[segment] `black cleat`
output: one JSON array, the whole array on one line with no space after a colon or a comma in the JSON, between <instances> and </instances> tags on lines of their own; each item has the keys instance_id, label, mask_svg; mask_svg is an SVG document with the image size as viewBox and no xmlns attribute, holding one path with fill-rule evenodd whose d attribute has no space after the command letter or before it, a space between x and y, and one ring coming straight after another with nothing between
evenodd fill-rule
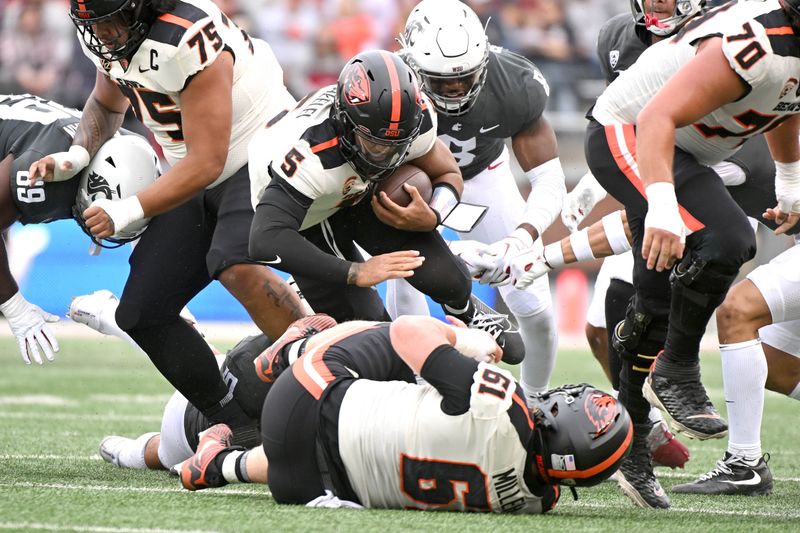
<instances>
[{"instance_id":1,"label":"black cleat","mask_svg":"<svg viewBox=\"0 0 800 533\"><path fill-rule=\"evenodd\" d=\"M645 508L669 508L670 502L654 473L650 452L647 439L651 429L651 424L636 424L634 428L634 435L630 453L622 462L615 476L621 489L637 506Z\"/></svg>"},{"instance_id":2,"label":"black cleat","mask_svg":"<svg viewBox=\"0 0 800 533\"><path fill-rule=\"evenodd\" d=\"M672 431L684 433L689 437L701 440L726 437L728 429L727 423L715 409L698 377L689 379L669 378L657 376L652 369L643 386L643 394L650 404L662 411Z\"/></svg>"},{"instance_id":3,"label":"black cleat","mask_svg":"<svg viewBox=\"0 0 800 533\"><path fill-rule=\"evenodd\" d=\"M491 334L503 351L502 361L508 364L520 364L525 356L525 347L517 325L508 315L498 313L474 295L471 298L474 306L474 314L465 320L461 317L469 328L484 330Z\"/></svg>"},{"instance_id":4,"label":"black cleat","mask_svg":"<svg viewBox=\"0 0 800 533\"><path fill-rule=\"evenodd\" d=\"M760 458L752 463L741 457L726 452L722 460L717 461L715 468L709 472L702 475L694 482L677 485L672 487L672 492L684 494L765 496L771 494L773 489L773 478L767 463L769 459L769 455Z\"/></svg>"}]
</instances>

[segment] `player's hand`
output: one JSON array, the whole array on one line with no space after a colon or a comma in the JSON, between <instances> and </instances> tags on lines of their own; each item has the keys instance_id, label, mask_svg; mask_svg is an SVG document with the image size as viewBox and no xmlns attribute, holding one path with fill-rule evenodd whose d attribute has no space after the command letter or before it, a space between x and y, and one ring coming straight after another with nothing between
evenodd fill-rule
<instances>
[{"instance_id":1,"label":"player's hand","mask_svg":"<svg viewBox=\"0 0 800 533\"><path fill-rule=\"evenodd\" d=\"M645 229L642 250L642 256L646 261L647 269L661 272L672 267L683 255L685 244L686 228L680 214L673 184L664 181L652 183L645 188L648 199L648 209L644 224Z\"/></svg>"},{"instance_id":2,"label":"player's hand","mask_svg":"<svg viewBox=\"0 0 800 533\"><path fill-rule=\"evenodd\" d=\"M437 216L420 194L415 186L406 183L403 185L404 189L411 197L411 201L408 206L402 207L391 200L385 192L381 191L373 195L371 202L373 210L379 220L385 224L400 230L421 232L434 231L437 225Z\"/></svg>"},{"instance_id":3,"label":"player's hand","mask_svg":"<svg viewBox=\"0 0 800 533\"><path fill-rule=\"evenodd\" d=\"M775 208L768 208L762 215L765 219L774 221L778 226L774 231L774 235L783 234L796 225L800 217L800 213L791 211L787 213L782 210L779 203Z\"/></svg>"},{"instance_id":4,"label":"player's hand","mask_svg":"<svg viewBox=\"0 0 800 533\"><path fill-rule=\"evenodd\" d=\"M49 313L24 299L19 291L7 301L0 305L0 310L6 318L12 331L18 342L20 353L24 362L29 365L33 359L39 365L44 364L40 353L43 352L47 360L54 361L54 353L59 351L60 347L51 329L47 324L58 321L59 317Z\"/></svg>"},{"instance_id":5,"label":"player's hand","mask_svg":"<svg viewBox=\"0 0 800 533\"><path fill-rule=\"evenodd\" d=\"M599 201L603 199L607 194L591 173L587 172L580 180L573 190L568 193L565 197L561 215L562 222L568 229L570 233L575 232L581 223Z\"/></svg>"},{"instance_id":6,"label":"player's hand","mask_svg":"<svg viewBox=\"0 0 800 533\"><path fill-rule=\"evenodd\" d=\"M48 182L69 180L85 168L90 163L90 157L85 148L74 144L68 151L51 154L40 159L31 164L29 168L29 179L33 185L42 181Z\"/></svg>"},{"instance_id":7,"label":"player's hand","mask_svg":"<svg viewBox=\"0 0 800 533\"><path fill-rule=\"evenodd\" d=\"M642 256L646 261L648 270L655 268L656 271L661 272L672 267L683 255L685 238L681 235L662 229L650 227L645 227L644 238L642 250Z\"/></svg>"},{"instance_id":8,"label":"player's hand","mask_svg":"<svg viewBox=\"0 0 800 533\"><path fill-rule=\"evenodd\" d=\"M144 214L141 205L136 196L132 196L123 200L114 201L103 198L96 200L84 211L83 215L86 227L97 239L103 239L111 236L131 224L144 218Z\"/></svg>"},{"instance_id":9,"label":"player's hand","mask_svg":"<svg viewBox=\"0 0 800 533\"><path fill-rule=\"evenodd\" d=\"M493 287L505 285L510 282L510 263L512 258L518 255L525 250L529 249L533 244L533 238L525 229L518 228L510 235L499 241L490 245L486 255L491 256L494 260L494 266L486 271L479 279L480 284L488 284Z\"/></svg>"},{"instance_id":10,"label":"player's hand","mask_svg":"<svg viewBox=\"0 0 800 533\"><path fill-rule=\"evenodd\" d=\"M495 339L487 331L476 329L469 329L465 323L458 318L448 315L446 318L447 322L454 326L454 331L456 335L456 341L453 347L464 355L473 359L479 362L494 363L501 361L503 352L501 347L497 343Z\"/></svg>"},{"instance_id":11,"label":"player's hand","mask_svg":"<svg viewBox=\"0 0 800 533\"><path fill-rule=\"evenodd\" d=\"M496 261L488 252L489 245L473 240L453 240L448 243L450 251L464 262L471 277L477 280L489 269L494 267Z\"/></svg>"},{"instance_id":12,"label":"player's hand","mask_svg":"<svg viewBox=\"0 0 800 533\"><path fill-rule=\"evenodd\" d=\"M355 285L362 287L370 287L390 279L407 278L412 276L414 270L422 265L425 259L418 251L413 250L399 251L374 256L362 263L352 263L351 272L355 271Z\"/></svg>"},{"instance_id":13,"label":"player's hand","mask_svg":"<svg viewBox=\"0 0 800 533\"><path fill-rule=\"evenodd\" d=\"M535 250L526 250L521 253L513 257L510 264L511 271L510 276L510 281L517 290L525 290L538 278L548 273L552 270L541 251Z\"/></svg>"}]
</instances>

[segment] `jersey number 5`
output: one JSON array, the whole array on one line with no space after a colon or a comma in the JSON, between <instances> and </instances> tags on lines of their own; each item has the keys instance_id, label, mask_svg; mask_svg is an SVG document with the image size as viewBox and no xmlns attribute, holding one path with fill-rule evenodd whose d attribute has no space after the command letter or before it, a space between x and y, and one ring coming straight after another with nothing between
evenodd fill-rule
<instances>
[{"instance_id":1,"label":"jersey number 5","mask_svg":"<svg viewBox=\"0 0 800 533\"><path fill-rule=\"evenodd\" d=\"M401 480L403 493L413 500L422 504L445 508L469 510L490 510L486 476L476 464L461 463L423 459L402 455L401 462Z\"/></svg>"}]
</instances>

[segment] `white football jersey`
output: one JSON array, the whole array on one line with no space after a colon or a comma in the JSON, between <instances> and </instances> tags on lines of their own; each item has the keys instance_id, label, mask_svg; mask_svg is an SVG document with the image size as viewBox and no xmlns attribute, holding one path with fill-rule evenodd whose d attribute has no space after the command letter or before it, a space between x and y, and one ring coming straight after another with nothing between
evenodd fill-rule
<instances>
[{"instance_id":1,"label":"white football jersey","mask_svg":"<svg viewBox=\"0 0 800 533\"><path fill-rule=\"evenodd\" d=\"M651 98L678 69L694 57L699 42L708 37L721 37L723 52L731 67L750 86L750 91L741 99L718 108L694 124L678 129L676 133L676 145L695 156L700 163L713 165L735 153L745 139L768 130L777 125L789 115L800 112L800 54L796 36L777 0L732 3L689 22L675 37L655 44L642 53L636 63L618 77L598 99L592 113L595 119L603 125L618 123L635 124L637 116Z\"/></svg>"},{"instance_id":2,"label":"white football jersey","mask_svg":"<svg viewBox=\"0 0 800 533\"><path fill-rule=\"evenodd\" d=\"M210 0L179 0L175 9L158 17L151 26L148 35L130 61L107 62L92 54L79 37L85 55L122 90L131 102L136 116L153 132L169 163L174 164L186 155L181 119L181 93L193 76L212 63L225 50L234 55L232 128L227 160L223 172L209 187L219 184L247 163L247 146L253 135L278 113L293 106L295 101L283 84L283 72L268 44L262 40L251 38L230 19Z\"/></svg>"},{"instance_id":3,"label":"white football jersey","mask_svg":"<svg viewBox=\"0 0 800 533\"><path fill-rule=\"evenodd\" d=\"M336 92L336 85L331 85L310 94L294 109L274 124L256 134L249 147L249 166L253 207L257 206L265 189L272 179L269 170L314 202L306 213L300 229L306 229L328 218L341 208L353 205L362 199L369 190L370 183L362 180L340 151L338 131L330 115ZM419 136L412 143L406 161L409 162L428 153L436 141L436 115L426 97L421 95L422 104L425 114Z\"/></svg>"},{"instance_id":4,"label":"white football jersey","mask_svg":"<svg viewBox=\"0 0 800 533\"><path fill-rule=\"evenodd\" d=\"M514 401L523 402L514 393L516 385L509 371L482 362L473 376L469 411L452 417L442 411L442 396L432 385L356 380L347 391L340 409L338 431L339 451L351 485L360 500L366 507L383 508L521 513L542 513L542 499L531 492L523 479L527 458L526 445L510 419L508 411Z\"/></svg>"}]
</instances>

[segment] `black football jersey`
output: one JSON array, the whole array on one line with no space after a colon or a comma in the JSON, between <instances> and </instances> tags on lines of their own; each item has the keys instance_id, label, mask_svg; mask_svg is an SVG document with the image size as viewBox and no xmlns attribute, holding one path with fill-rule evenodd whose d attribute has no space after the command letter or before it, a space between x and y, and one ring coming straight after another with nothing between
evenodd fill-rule
<instances>
[{"instance_id":1,"label":"black football jersey","mask_svg":"<svg viewBox=\"0 0 800 533\"><path fill-rule=\"evenodd\" d=\"M496 46L490 46L486 81L474 105L466 114L459 116L448 116L438 113L438 136L448 147L455 157L465 180L472 178L482 171L501 154L506 139L522 131L541 117L547 101L549 89L543 76L533 63L519 55Z\"/></svg>"},{"instance_id":2,"label":"black football jersey","mask_svg":"<svg viewBox=\"0 0 800 533\"><path fill-rule=\"evenodd\" d=\"M79 183L78 178L60 182L40 183L32 187L28 174L29 167L35 161L49 154L69 150L80 119L80 112L32 95L0 95L0 142L3 158L11 154L14 158L10 179L11 196L21 216L20 221L24 224L48 222L54 220L72 218L72 211Z\"/></svg>"},{"instance_id":3,"label":"black football jersey","mask_svg":"<svg viewBox=\"0 0 800 533\"><path fill-rule=\"evenodd\" d=\"M649 33L642 25L637 25L630 13L622 13L612 18L604 24L598 35L597 48L598 57L607 83L614 81L620 73L629 68L649 45Z\"/></svg>"}]
</instances>

